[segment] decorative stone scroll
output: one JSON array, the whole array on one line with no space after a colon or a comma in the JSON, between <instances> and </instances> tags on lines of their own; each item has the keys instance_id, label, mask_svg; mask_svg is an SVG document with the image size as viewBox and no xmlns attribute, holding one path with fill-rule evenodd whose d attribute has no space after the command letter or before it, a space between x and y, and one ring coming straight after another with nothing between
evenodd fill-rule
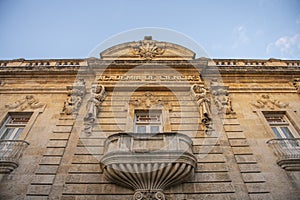
<instances>
[{"instance_id":1,"label":"decorative stone scroll","mask_svg":"<svg viewBox=\"0 0 300 200\"><path fill-rule=\"evenodd\" d=\"M273 98L271 95L267 94L262 94L255 102L251 103L251 105L259 109L262 109L267 108L272 110L276 108L284 108L288 107L289 104L287 103L282 103L282 102L278 100Z\"/></svg>"},{"instance_id":2,"label":"decorative stone scroll","mask_svg":"<svg viewBox=\"0 0 300 200\"><path fill-rule=\"evenodd\" d=\"M133 196L133 200L164 200L166 199L164 193L160 191L136 191Z\"/></svg>"},{"instance_id":3,"label":"decorative stone scroll","mask_svg":"<svg viewBox=\"0 0 300 200\"><path fill-rule=\"evenodd\" d=\"M227 87L220 83L218 80L214 79L213 79L210 84L210 87L214 102L217 108L219 114L223 114L223 113L227 115L230 114L234 114L235 112L233 111L231 99L227 90Z\"/></svg>"},{"instance_id":4,"label":"decorative stone scroll","mask_svg":"<svg viewBox=\"0 0 300 200\"><path fill-rule=\"evenodd\" d=\"M208 131L212 130L212 126L211 109L211 102L209 98L208 97L207 91L203 85L193 84L190 89L191 95L194 100L198 105L200 110L200 114L201 122L203 125L205 129L205 132L208 133Z\"/></svg>"},{"instance_id":5,"label":"decorative stone scroll","mask_svg":"<svg viewBox=\"0 0 300 200\"><path fill-rule=\"evenodd\" d=\"M62 112L67 115L75 114L79 109L81 105L82 101L83 98L86 93L86 89L84 80L82 79L80 79L74 83L73 86L67 86L67 94L68 96L64 103L63 109Z\"/></svg>"},{"instance_id":6,"label":"decorative stone scroll","mask_svg":"<svg viewBox=\"0 0 300 200\"><path fill-rule=\"evenodd\" d=\"M96 120L98 112L99 113L101 105L104 100L106 96L106 94L104 86L100 84L94 84L96 85L92 85L91 91L91 95L87 103L86 108L86 114L84 118L84 123L85 125L84 132L88 134L91 134L92 130L92 127Z\"/></svg>"},{"instance_id":7,"label":"decorative stone scroll","mask_svg":"<svg viewBox=\"0 0 300 200\"><path fill-rule=\"evenodd\" d=\"M293 84L296 89L298 94L300 94L300 78L296 78L298 79L294 79Z\"/></svg>"},{"instance_id":8,"label":"decorative stone scroll","mask_svg":"<svg viewBox=\"0 0 300 200\"><path fill-rule=\"evenodd\" d=\"M22 110L30 109L32 110L40 108L46 105L42 103L41 103L32 95L26 95L25 98L23 98L19 100L14 102L14 103L7 105L5 105L6 108L19 110L24 111Z\"/></svg>"},{"instance_id":9,"label":"decorative stone scroll","mask_svg":"<svg viewBox=\"0 0 300 200\"><path fill-rule=\"evenodd\" d=\"M162 55L165 51L165 46L158 46L154 40L152 40L152 37L145 37L145 39L138 42L136 46L133 47L131 51L132 53L132 54L140 56L140 58L147 60L151 60L157 56L158 55Z\"/></svg>"}]
</instances>

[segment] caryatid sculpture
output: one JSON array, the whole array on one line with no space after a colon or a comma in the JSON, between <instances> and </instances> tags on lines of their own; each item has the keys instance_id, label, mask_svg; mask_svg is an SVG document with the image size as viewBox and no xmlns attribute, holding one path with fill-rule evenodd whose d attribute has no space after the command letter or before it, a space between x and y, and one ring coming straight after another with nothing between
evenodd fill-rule
<instances>
[{"instance_id":1,"label":"caryatid sculpture","mask_svg":"<svg viewBox=\"0 0 300 200\"><path fill-rule=\"evenodd\" d=\"M212 120L211 115L211 102L208 97L207 94L207 90L201 85L195 84L191 86L191 94L194 100L195 100L199 107L201 122L203 125L205 129L206 134L207 132L207 131L211 129Z\"/></svg>"},{"instance_id":2,"label":"caryatid sculpture","mask_svg":"<svg viewBox=\"0 0 300 200\"><path fill-rule=\"evenodd\" d=\"M85 125L85 132L90 134L92 130L92 126L94 123L100 110L101 105L104 100L106 96L105 89L103 85L99 84L94 84L96 85L92 85L91 90L91 95L88 101L87 100L86 110L86 114L84 118Z\"/></svg>"}]
</instances>

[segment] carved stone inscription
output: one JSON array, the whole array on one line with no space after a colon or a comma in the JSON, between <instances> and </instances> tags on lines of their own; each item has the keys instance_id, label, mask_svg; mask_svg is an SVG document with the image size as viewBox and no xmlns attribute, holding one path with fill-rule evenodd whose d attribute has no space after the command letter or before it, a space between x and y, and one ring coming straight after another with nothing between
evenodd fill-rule
<instances>
[{"instance_id":1,"label":"carved stone inscription","mask_svg":"<svg viewBox=\"0 0 300 200\"><path fill-rule=\"evenodd\" d=\"M200 76L192 75L176 75L172 76L168 75L161 75L157 76L153 75L148 75L144 76L140 75L115 75L109 76L105 75L107 76L99 76L97 80L100 81L199 81L201 80Z\"/></svg>"}]
</instances>

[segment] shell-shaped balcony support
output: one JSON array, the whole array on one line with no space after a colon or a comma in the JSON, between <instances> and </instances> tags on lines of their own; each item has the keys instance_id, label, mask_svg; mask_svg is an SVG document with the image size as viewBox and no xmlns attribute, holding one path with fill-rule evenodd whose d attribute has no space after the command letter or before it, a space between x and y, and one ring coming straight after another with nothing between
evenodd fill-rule
<instances>
[{"instance_id":1,"label":"shell-shaped balcony support","mask_svg":"<svg viewBox=\"0 0 300 200\"><path fill-rule=\"evenodd\" d=\"M122 185L135 191L133 198L134 200L153 199L157 199L161 200L166 198L163 191L167 188L181 183L192 178L194 174L194 170L196 165L196 158L192 152L192 140L187 136L183 134L171 132L172 133L144 134L120 133L109 136L105 143L105 153L101 160L101 166L107 179L117 184Z\"/></svg>"}]
</instances>

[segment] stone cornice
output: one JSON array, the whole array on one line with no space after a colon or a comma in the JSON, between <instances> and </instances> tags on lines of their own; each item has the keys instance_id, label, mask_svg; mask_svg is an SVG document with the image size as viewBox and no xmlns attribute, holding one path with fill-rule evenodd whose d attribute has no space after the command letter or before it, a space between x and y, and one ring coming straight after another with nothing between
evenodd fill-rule
<instances>
[{"instance_id":1,"label":"stone cornice","mask_svg":"<svg viewBox=\"0 0 300 200\"><path fill-rule=\"evenodd\" d=\"M16 72L25 73L31 72L43 74L59 73L77 72L80 69L90 68L95 69L109 66L111 68L129 68L141 65L149 65L149 67L155 67L161 65L167 65L176 68L192 67L197 68L202 68L207 73L216 73L218 72L224 74L240 73L251 74L257 73L288 74L300 74L300 60L288 60L270 59L266 60L258 59L216 59L200 58L192 60L104 60L96 58L89 58L85 59L58 59L36 60L27 60L23 59L9 60L0 60L0 73L5 75Z\"/></svg>"}]
</instances>

